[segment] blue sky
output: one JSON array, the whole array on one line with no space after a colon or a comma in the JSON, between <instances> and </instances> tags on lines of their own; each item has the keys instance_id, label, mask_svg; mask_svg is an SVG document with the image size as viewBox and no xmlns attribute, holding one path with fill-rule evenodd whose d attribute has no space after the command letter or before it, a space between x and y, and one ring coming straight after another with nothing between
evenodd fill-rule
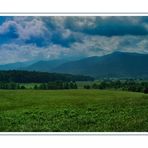
<instances>
[{"instance_id":1,"label":"blue sky","mask_svg":"<svg viewBox=\"0 0 148 148\"><path fill-rule=\"evenodd\" d=\"M0 16L0 64L20 62L36 60L46 60L71 57L98 56L110 53L116 51L134 52L143 53L148 53L148 17L136 16L116 16L112 17L104 16L91 16L87 17L81 16L77 17L69 16L70 17L62 16L50 17L44 16L40 17L26 16Z\"/></svg>"}]
</instances>

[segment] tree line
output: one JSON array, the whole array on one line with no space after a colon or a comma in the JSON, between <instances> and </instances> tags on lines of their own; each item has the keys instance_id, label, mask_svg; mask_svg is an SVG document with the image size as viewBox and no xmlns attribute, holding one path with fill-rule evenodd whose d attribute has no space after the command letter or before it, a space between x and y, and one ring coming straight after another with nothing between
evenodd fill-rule
<instances>
[{"instance_id":1,"label":"tree line","mask_svg":"<svg viewBox=\"0 0 148 148\"><path fill-rule=\"evenodd\" d=\"M148 93L148 82L141 81L131 80L121 80L123 81L117 80L104 80L97 84L98 83L94 83L91 85L84 85L84 88L87 89L117 89L129 91L136 92L141 92Z\"/></svg>"},{"instance_id":2,"label":"tree line","mask_svg":"<svg viewBox=\"0 0 148 148\"><path fill-rule=\"evenodd\" d=\"M43 83L39 85L35 85L34 88L35 89L49 90L62 89L77 89L78 88L76 82L64 82L60 81L58 82L53 82Z\"/></svg>"},{"instance_id":3,"label":"tree line","mask_svg":"<svg viewBox=\"0 0 148 148\"><path fill-rule=\"evenodd\" d=\"M60 81L66 82L75 81L92 81L95 79L89 76L77 75L65 74L53 73L43 72L39 72L31 71L33 72L27 71L10 70L6 71L0 71L0 82L7 82L24 83L44 83Z\"/></svg>"},{"instance_id":4,"label":"tree line","mask_svg":"<svg viewBox=\"0 0 148 148\"><path fill-rule=\"evenodd\" d=\"M21 84L13 82L6 83L8 82L0 82L0 89L25 89L27 88L23 85L19 85Z\"/></svg>"},{"instance_id":5,"label":"tree line","mask_svg":"<svg viewBox=\"0 0 148 148\"><path fill-rule=\"evenodd\" d=\"M70 82L66 82L59 81L55 82L51 82L38 84L34 84L33 88L31 89L40 90L49 90L64 89L76 89L78 88L76 82L72 82L72 81ZM7 83L5 82L0 82L0 89L9 89L13 90L20 89L28 89L23 85L18 83L12 82Z\"/></svg>"}]
</instances>

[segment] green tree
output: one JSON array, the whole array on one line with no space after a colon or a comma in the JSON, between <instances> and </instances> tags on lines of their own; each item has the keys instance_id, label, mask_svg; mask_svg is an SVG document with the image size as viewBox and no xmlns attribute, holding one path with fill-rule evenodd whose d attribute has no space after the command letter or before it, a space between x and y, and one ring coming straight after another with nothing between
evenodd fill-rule
<instances>
[{"instance_id":1,"label":"green tree","mask_svg":"<svg viewBox=\"0 0 148 148\"><path fill-rule=\"evenodd\" d=\"M34 89L37 90L38 88L38 86L36 85L34 85Z\"/></svg>"},{"instance_id":2,"label":"green tree","mask_svg":"<svg viewBox=\"0 0 148 148\"><path fill-rule=\"evenodd\" d=\"M84 89L90 89L91 88L90 85L84 85Z\"/></svg>"}]
</instances>

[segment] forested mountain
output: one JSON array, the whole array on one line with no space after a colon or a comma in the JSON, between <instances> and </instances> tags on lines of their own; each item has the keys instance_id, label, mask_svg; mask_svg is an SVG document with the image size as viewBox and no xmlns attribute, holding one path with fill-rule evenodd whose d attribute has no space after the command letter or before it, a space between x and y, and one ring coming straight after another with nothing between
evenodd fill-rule
<instances>
[{"instance_id":1,"label":"forested mountain","mask_svg":"<svg viewBox=\"0 0 148 148\"><path fill-rule=\"evenodd\" d=\"M110 54L100 57L95 56L93 57L86 58L76 61L66 63L59 66L54 69L55 72L63 73L78 74L83 74L93 76L97 78L101 78L108 77L106 78L115 77L129 77L134 78L132 77L139 78L148 78L148 54L129 53L121 52L115 52L111 54Z\"/></svg>"},{"instance_id":2,"label":"forested mountain","mask_svg":"<svg viewBox=\"0 0 148 148\"><path fill-rule=\"evenodd\" d=\"M31 65L24 67L21 68L21 70L36 71L44 72L48 72L53 71L51 70L62 64L68 62L68 60L60 59L58 60L51 60L45 61L41 60L43 61L39 61L35 63L34 63Z\"/></svg>"},{"instance_id":3,"label":"forested mountain","mask_svg":"<svg viewBox=\"0 0 148 148\"><path fill-rule=\"evenodd\" d=\"M52 72L50 73L63 73L81 75L86 75L94 77L98 79L99 78L148 78L148 54L131 53L121 52L115 52L110 54L102 56L97 56L89 57L78 60L71 61L69 60L61 60L39 61L33 64L19 68L18 69L18 64L16 69L24 70L29 71ZM7 70L9 66L3 66L3 70ZM0 68L1 70L1 65Z\"/></svg>"}]
</instances>

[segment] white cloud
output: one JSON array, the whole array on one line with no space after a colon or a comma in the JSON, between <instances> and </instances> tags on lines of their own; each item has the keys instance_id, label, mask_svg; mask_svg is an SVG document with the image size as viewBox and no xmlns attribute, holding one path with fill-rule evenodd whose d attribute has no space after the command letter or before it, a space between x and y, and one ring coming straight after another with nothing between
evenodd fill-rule
<instances>
[{"instance_id":1,"label":"white cloud","mask_svg":"<svg viewBox=\"0 0 148 148\"><path fill-rule=\"evenodd\" d=\"M17 25L17 23L13 21L7 21L3 23L0 27L0 34L3 34L8 32L10 28L10 27L14 26L12 27L16 27Z\"/></svg>"},{"instance_id":2,"label":"white cloud","mask_svg":"<svg viewBox=\"0 0 148 148\"><path fill-rule=\"evenodd\" d=\"M64 48L60 46L51 44L50 46L46 47L44 47L40 48L35 45L25 45L9 44L5 44L0 46L0 63L2 64L9 63L22 62L27 61L49 59L47 60L55 59L67 54L68 55L70 50L68 48Z\"/></svg>"},{"instance_id":3,"label":"white cloud","mask_svg":"<svg viewBox=\"0 0 148 148\"><path fill-rule=\"evenodd\" d=\"M46 27L44 26L44 22L36 17L33 17L32 19L28 17L14 17L14 20L10 20L3 23L0 27L0 34L3 34L9 31L10 27L14 26L19 36L20 41L22 39L28 39L33 36L35 37L38 36L40 37L44 35L44 33L47 33L48 31Z\"/></svg>"},{"instance_id":4,"label":"white cloud","mask_svg":"<svg viewBox=\"0 0 148 148\"><path fill-rule=\"evenodd\" d=\"M18 33L20 37L20 39L28 39L32 36L36 37L37 36L43 36L45 32L46 32L48 31L44 25L43 22L35 18L34 19L30 21L24 22L24 24L20 24L20 27L18 27Z\"/></svg>"}]
</instances>

